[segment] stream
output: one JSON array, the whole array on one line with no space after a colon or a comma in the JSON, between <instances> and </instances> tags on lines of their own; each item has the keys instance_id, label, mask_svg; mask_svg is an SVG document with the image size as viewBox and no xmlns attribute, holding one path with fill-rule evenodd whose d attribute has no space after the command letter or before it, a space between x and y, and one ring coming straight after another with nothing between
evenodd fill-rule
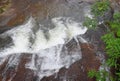
<instances>
[{"instance_id":1,"label":"stream","mask_svg":"<svg viewBox=\"0 0 120 81\"><path fill-rule=\"evenodd\" d=\"M27 1L21 0L17 0L19 1L12 0L12 6L10 10L14 10L15 12L11 15L6 16L6 18L0 19L4 21L0 22L1 29L0 30L1 33L0 36L0 81L95 81L87 77L87 73L90 68L100 69L99 68L101 59L104 58L103 53L103 49L104 45L103 44L100 40L100 36L104 33L104 29L102 29L96 32L88 29L82 25L83 22L85 17L87 16L91 18L92 16L90 12L90 8L91 2L87 0L83 1L79 0L25 0ZM16 25L15 25L11 27L6 24L10 22L15 23L15 22L10 19L16 17L15 13L16 14L18 14L22 15L23 12L25 19L23 23ZM19 15L18 15L18 19L16 19L16 21L20 20ZM5 31L4 29L3 27L5 27Z\"/></svg>"}]
</instances>

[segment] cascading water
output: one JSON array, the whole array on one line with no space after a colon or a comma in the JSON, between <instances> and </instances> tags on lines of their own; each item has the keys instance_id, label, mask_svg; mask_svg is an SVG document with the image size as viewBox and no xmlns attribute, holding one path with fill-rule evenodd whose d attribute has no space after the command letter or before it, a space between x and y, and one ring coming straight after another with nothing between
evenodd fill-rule
<instances>
[{"instance_id":1,"label":"cascading water","mask_svg":"<svg viewBox=\"0 0 120 81\"><path fill-rule=\"evenodd\" d=\"M16 58L12 59L12 61L10 61L10 64L17 65L17 62L19 62L17 58L18 57L20 53L25 53L32 54L32 58L30 62L25 65L26 67L27 68L32 69L36 72L40 79L41 79L45 76L49 76L59 71L60 68L65 67L67 68L73 63L81 58L80 49L77 50L70 54L67 51L62 53L63 46L72 39L76 37L78 35L84 34L87 30L87 28L83 27L81 23L77 22L72 20L72 18L66 17L61 17L53 18L52 21L55 26L53 29L47 31L47 38L44 32L45 31L41 29L41 24L38 25L39 27L36 26L36 22L31 16L28 21L25 24L18 27L16 27L0 35L0 36L5 38L6 37L8 36L12 38L12 42L13 44L7 47L0 51L0 56L2 61L3 60L5 59L2 57L6 57L6 56L15 54L17 55ZM37 27L37 31L34 31L33 28ZM37 56L37 61L35 61L35 56ZM32 39L32 43L31 41Z\"/></svg>"},{"instance_id":2,"label":"cascading water","mask_svg":"<svg viewBox=\"0 0 120 81\"><path fill-rule=\"evenodd\" d=\"M34 26L35 28L35 20L31 17L27 23L18 27L12 29L2 34L1 33L1 37L3 37L10 36L12 39L13 43L14 44L6 48L3 49L5 50L1 50L0 55L1 57L4 56L11 54L18 53L40 53L38 52L44 49L50 48L58 45L62 45L68 42L74 37L78 35L83 34L87 31L87 28L83 27L81 23L78 23L74 21L73 22L71 18L65 18L63 17L53 18L52 21L54 24L55 26L56 27L48 31L47 38L46 37L44 33L44 30L41 30L40 27L42 25L39 25L39 27L35 33L32 29ZM64 18L67 21L63 21ZM31 39L32 41L32 42L30 41Z\"/></svg>"},{"instance_id":3,"label":"cascading water","mask_svg":"<svg viewBox=\"0 0 120 81\"><path fill-rule=\"evenodd\" d=\"M90 4L87 3L80 0L55 0L49 4L46 2L51 0L34 0L41 2L37 4L41 5L40 6L40 8L42 4L43 8L43 12L46 11L48 12L47 15L46 19L40 19L40 22L38 16L38 20L32 17L32 16L23 24L13 28L1 34L0 33L0 38L4 44L0 44L0 68L1 70L1 65L6 63L5 67L4 68L0 74L0 80L5 81L16 81L18 80L14 78L20 74L18 69L22 70L25 77L21 79L18 77L20 79L19 81L28 81L30 80L23 80L30 77L28 76L27 78L27 73L24 73L23 67L28 70L28 69L31 70L32 75L30 76L35 77L40 77L36 79L31 81L39 81L46 77L57 74L61 69L62 68L66 68L66 69L70 68L71 65L82 59L82 54L81 50L80 43L87 43L87 41L81 36L87 32L87 28L82 25L85 16L92 18L92 15L90 15ZM57 81L68 81L67 79L67 71L65 75L66 76L59 76L63 78L62 80L54 80ZM83 65L79 67L83 69L81 70L84 70ZM50 23L52 27L46 26ZM29 0L27 1L31 1L35 2L33 0ZM74 80L68 80L71 81L77 81L73 79ZM42 1L45 5L43 6ZM29 8L30 4L29 6L26 8ZM24 76L24 75L20 75L20 76ZM43 14L42 16L39 17L43 17ZM39 12L42 13L42 11ZM30 74L29 72L28 75ZM2 80L1 78L2 75ZM85 81L87 80L82 80Z\"/></svg>"}]
</instances>

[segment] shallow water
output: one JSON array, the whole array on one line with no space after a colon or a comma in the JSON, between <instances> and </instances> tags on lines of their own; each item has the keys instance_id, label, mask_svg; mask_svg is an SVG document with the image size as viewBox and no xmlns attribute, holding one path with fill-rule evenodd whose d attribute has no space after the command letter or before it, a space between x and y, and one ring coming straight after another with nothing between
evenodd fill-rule
<instances>
[{"instance_id":1,"label":"shallow water","mask_svg":"<svg viewBox=\"0 0 120 81\"><path fill-rule=\"evenodd\" d=\"M0 64L4 63L7 58L8 62L5 68L3 74L7 72L7 70L11 67L17 69L19 65L23 54L25 53L30 55L29 60L29 61L25 63L25 68L33 70L34 74L38 75L40 80L44 77L46 77L54 74L58 72L63 67L67 68L71 67L69 66L82 58L81 49L79 43L79 42L83 43L87 43L87 40L86 40L81 36L87 32L87 28L82 25L83 20L84 22L84 17L87 16L92 17L90 14L90 8L88 3L81 2L80 0L67 0L63 5L63 2L59 0L55 0L57 1L52 2L48 4L48 3L45 3L45 7L42 12L37 13L38 18L31 15L24 24L15 27L1 34L0 33L0 37L3 41L8 38L8 42L2 42L4 43L0 45ZM44 12L44 9L46 12L46 7L47 9L47 16L46 14L44 18L40 13ZM77 44L71 43L70 43L73 39L76 43ZM6 76L3 76L3 81L6 79ZM11 76L10 81L12 81L12 80L14 76ZM45 2L41 0L40 4ZM68 49L69 47L74 50L72 50ZM46 4L49 6L47 8ZM60 2L60 4L57 3ZM21 8L23 7L18 7Z\"/></svg>"}]
</instances>

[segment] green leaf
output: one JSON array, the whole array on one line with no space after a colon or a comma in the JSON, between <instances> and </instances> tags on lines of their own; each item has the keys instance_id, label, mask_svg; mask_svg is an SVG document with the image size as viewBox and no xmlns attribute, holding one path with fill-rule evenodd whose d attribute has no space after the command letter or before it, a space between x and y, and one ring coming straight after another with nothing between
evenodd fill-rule
<instances>
[{"instance_id":1,"label":"green leaf","mask_svg":"<svg viewBox=\"0 0 120 81\"><path fill-rule=\"evenodd\" d=\"M95 77L96 73L96 70L90 70L88 73L88 77L92 78Z\"/></svg>"},{"instance_id":2,"label":"green leaf","mask_svg":"<svg viewBox=\"0 0 120 81\"><path fill-rule=\"evenodd\" d=\"M120 30L117 31L117 36L120 37Z\"/></svg>"},{"instance_id":3,"label":"green leaf","mask_svg":"<svg viewBox=\"0 0 120 81\"><path fill-rule=\"evenodd\" d=\"M120 19L120 12L116 12L115 14L114 12L113 18L116 19Z\"/></svg>"},{"instance_id":4,"label":"green leaf","mask_svg":"<svg viewBox=\"0 0 120 81\"><path fill-rule=\"evenodd\" d=\"M92 18L94 19L92 19L88 17L86 17L84 22L83 25L84 26L85 26L90 29L95 29L96 28L98 23L96 19Z\"/></svg>"},{"instance_id":5,"label":"green leaf","mask_svg":"<svg viewBox=\"0 0 120 81\"><path fill-rule=\"evenodd\" d=\"M100 16L104 15L104 14L109 8L109 6L110 4L108 0L103 0L105 1L98 1L94 4L93 4L91 8L91 12L96 16Z\"/></svg>"}]
</instances>

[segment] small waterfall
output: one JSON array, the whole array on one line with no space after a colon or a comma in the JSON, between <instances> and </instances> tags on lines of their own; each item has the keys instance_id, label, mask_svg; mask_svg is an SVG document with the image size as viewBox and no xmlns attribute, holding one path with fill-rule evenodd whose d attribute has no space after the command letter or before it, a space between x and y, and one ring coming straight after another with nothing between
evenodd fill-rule
<instances>
[{"instance_id":1,"label":"small waterfall","mask_svg":"<svg viewBox=\"0 0 120 81\"><path fill-rule=\"evenodd\" d=\"M47 34L45 33L43 29L41 29L41 25L43 28L43 25L39 24L40 25L36 25L36 20L35 22L34 18L30 17L28 21L24 24L14 28L0 35L0 37L4 37L4 38L8 36L11 37L12 41L13 44L7 47L4 47L3 50L0 50L0 54L1 60L5 61L2 58L11 55L13 55L14 59L11 63L16 65L19 63L19 59L18 57L23 53L32 54L31 61L26 64L25 65L26 68L32 69L37 76L39 76L39 80L46 76L49 76L58 72L60 68L64 67L69 68L70 65L80 59L81 59L81 49L78 49L72 52L65 50L65 44L66 44L72 40L74 37L77 43L79 43L77 37L79 35L80 35L84 34L87 30L87 28L82 26L83 25L79 22L73 20L72 18L68 17L58 17L54 18L51 20L55 27L54 28L47 31ZM83 42L87 42L81 37L78 38ZM64 49L64 53L63 51ZM13 59L12 57L11 59ZM78 45L79 47L79 44Z\"/></svg>"},{"instance_id":2,"label":"small waterfall","mask_svg":"<svg viewBox=\"0 0 120 81\"><path fill-rule=\"evenodd\" d=\"M25 24L18 27L16 27L0 35L1 36L5 37L6 36L10 36L12 39L13 43L14 44L8 47L4 48L4 50L1 50L0 53L0 57L17 53L39 53L39 51L45 49L53 47L58 45L62 45L68 42L74 37L78 35L84 34L87 30L87 28L83 27L81 23L76 22L71 19L73 18L65 18L63 17L53 18L52 21L55 26L53 29L49 30L48 30L47 34L48 32L48 37L47 39L44 32L45 31L41 29L40 24L39 26L36 32L35 32L32 30L35 26L35 20L31 17ZM31 43L30 40L33 40ZM65 21L63 20L64 18L65 20Z\"/></svg>"}]
</instances>

